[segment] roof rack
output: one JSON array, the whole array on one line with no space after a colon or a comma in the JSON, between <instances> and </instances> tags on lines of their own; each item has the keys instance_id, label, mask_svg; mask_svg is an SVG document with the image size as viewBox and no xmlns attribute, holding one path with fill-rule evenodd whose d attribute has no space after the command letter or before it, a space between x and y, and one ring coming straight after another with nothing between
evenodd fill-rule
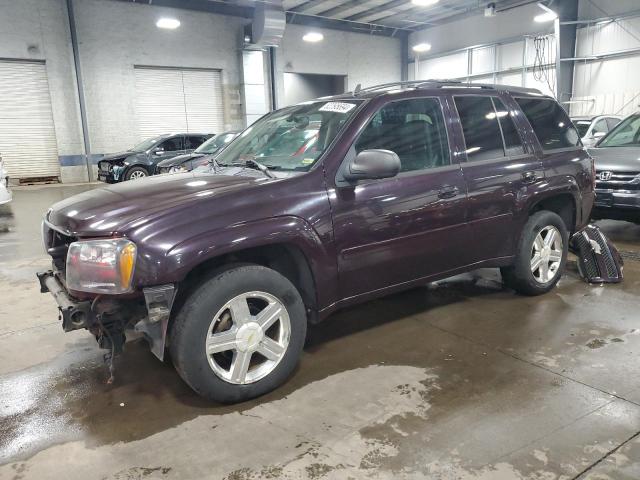
<instances>
[{"instance_id":1,"label":"roof rack","mask_svg":"<svg viewBox=\"0 0 640 480\"><path fill-rule=\"evenodd\" d=\"M352 92L355 97L364 93L370 93L393 88L452 88L469 87L481 89L504 91L509 91L535 94L542 95L542 93L537 89L522 87L493 84L473 83L463 82L459 80L443 79L430 79L426 80L419 80L391 82L360 89L360 85Z\"/></svg>"}]
</instances>

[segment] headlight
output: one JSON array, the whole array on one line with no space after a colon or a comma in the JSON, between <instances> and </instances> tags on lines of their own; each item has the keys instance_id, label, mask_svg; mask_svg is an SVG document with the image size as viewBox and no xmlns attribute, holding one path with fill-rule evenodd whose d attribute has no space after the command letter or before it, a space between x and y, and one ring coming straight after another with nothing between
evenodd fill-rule
<instances>
[{"instance_id":1,"label":"headlight","mask_svg":"<svg viewBox=\"0 0 640 480\"><path fill-rule=\"evenodd\" d=\"M71 243L67 254L66 269L66 282L68 289L73 290L94 293L115 294L125 293L131 290L131 283L135 266L136 256L136 245L123 237L118 239L86 240Z\"/></svg>"},{"instance_id":2,"label":"headlight","mask_svg":"<svg viewBox=\"0 0 640 480\"><path fill-rule=\"evenodd\" d=\"M186 167L182 165L177 165L179 166L174 166L169 169L169 173L177 173L188 172L188 170Z\"/></svg>"}]
</instances>

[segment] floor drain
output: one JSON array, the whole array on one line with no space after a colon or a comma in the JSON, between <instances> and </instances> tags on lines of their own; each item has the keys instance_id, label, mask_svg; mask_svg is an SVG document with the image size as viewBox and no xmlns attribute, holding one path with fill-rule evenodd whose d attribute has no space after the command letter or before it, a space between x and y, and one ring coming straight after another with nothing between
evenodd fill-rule
<instances>
[{"instance_id":1,"label":"floor drain","mask_svg":"<svg viewBox=\"0 0 640 480\"><path fill-rule=\"evenodd\" d=\"M619 251L620 254L623 259L627 260L636 261L640 261L640 252L626 251Z\"/></svg>"}]
</instances>

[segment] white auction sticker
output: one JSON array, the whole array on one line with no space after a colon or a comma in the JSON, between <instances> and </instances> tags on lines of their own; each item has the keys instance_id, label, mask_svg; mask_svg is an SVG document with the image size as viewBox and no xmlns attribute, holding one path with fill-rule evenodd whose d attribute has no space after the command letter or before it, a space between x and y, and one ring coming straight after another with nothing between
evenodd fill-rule
<instances>
[{"instance_id":1,"label":"white auction sticker","mask_svg":"<svg viewBox=\"0 0 640 480\"><path fill-rule=\"evenodd\" d=\"M346 113L355 107L355 104L342 102L328 102L319 109L319 111L323 111L341 113Z\"/></svg>"}]
</instances>

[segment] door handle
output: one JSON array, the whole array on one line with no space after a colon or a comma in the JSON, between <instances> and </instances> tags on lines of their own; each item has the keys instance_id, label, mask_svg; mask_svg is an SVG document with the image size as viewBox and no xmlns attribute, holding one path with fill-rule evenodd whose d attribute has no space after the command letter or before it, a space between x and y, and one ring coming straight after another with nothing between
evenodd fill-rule
<instances>
[{"instance_id":1,"label":"door handle","mask_svg":"<svg viewBox=\"0 0 640 480\"><path fill-rule=\"evenodd\" d=\"M443 186L438 192L438 197L441 199L449 199L454 197L458 195L459 191L458 187L452 186Z\"/></svg>"},{"instance_id":2,"label":"door handle","mask_svg":"<svg viewBox=\"0 0 640 480\"><path fill-rule=\"evenodd\" d=\"M522 179L523 183L527 184L531 184L536 182L537 178L536 172L534 171L527 171L522 174Z\"/></svg>"}]
</instances>

